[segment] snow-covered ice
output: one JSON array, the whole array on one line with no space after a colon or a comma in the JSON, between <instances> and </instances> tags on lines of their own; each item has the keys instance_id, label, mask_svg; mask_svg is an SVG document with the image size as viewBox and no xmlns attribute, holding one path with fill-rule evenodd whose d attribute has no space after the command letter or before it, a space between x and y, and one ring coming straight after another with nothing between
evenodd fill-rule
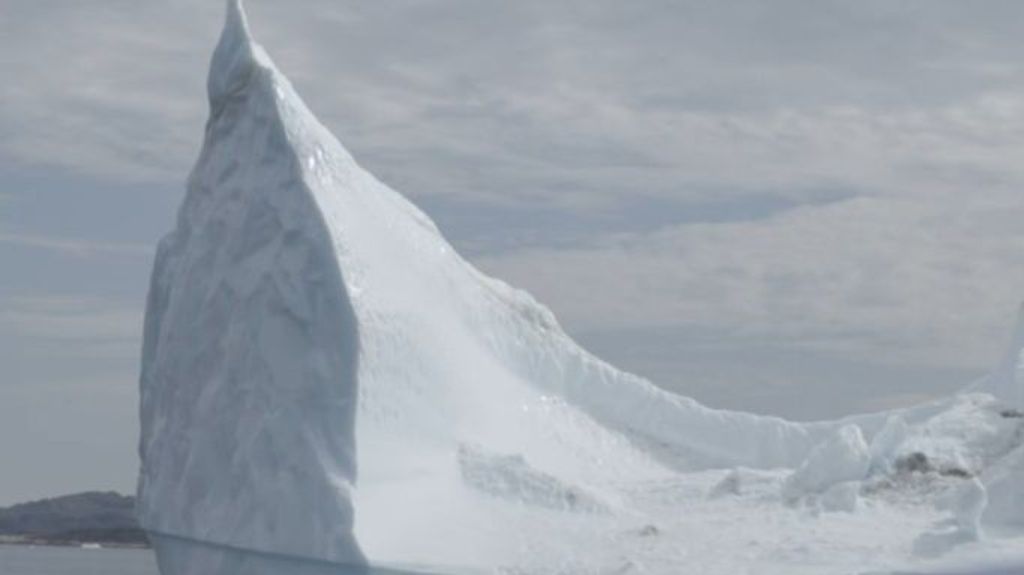
<instances>
[{"instance_id":1,"label":"snow-covered ice","mask_svg":"<svg viewBox=\"0 0 1024 575\"><path fill-rule=\"evenodd\" d=\"M793 473L787 477L783 487L783 494L786 499L795 500L807 495L821 494L842 483L862 481L866 476L871 462L871 458L868 446L859 427L853 423L837 429L832 436L816 447Z\"/></svg>"},{"instance_id":2,"label":"snow-covered ice","mask_svg":"<svg viewBox=\"0 0 1024 575\"><path fill-rule=\"evenodd\" d=\"M207 134L174 229L159 245L148 298L141 379L139 519L153 537L163 575L302 574L390 569L438 572L551 573L841 573L934 568L939 562L1024 556L1024 542L1012 526L1022 523L1020 383L1015 371L1024 337L1018 337L1005 362L977 391L902 411L807 424L708 408L602 362L572 342L550 312L527 294L479 272L457 254L426 215L360 167L309 110L251 34L239 1L233 0L211 64ZM915 553L915 542L950 519L958 534L976 527L971 540L926 554Z\"/></svg>"}]
</instances>

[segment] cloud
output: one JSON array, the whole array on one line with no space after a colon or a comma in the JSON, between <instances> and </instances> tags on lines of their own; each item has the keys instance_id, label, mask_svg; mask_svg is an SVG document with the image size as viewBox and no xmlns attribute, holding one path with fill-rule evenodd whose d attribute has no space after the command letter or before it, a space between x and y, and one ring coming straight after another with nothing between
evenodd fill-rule
<instances>
[{"instance_id":1,"label":"cloud","mask_svg":"<svg viewBox=\"0 0 1024 575\"><path fill-rule=\"evenodd\" d=\"M747 342L786 342L792 346L875 362L928 364L963 368L990 364L999 353L1024 287L1024 232L1016 224L1024 214L1024 208L1012 195L982 199L949 193L896 200L888 197L860 197L826 205L801 208L759 221L682 225L649 233L625 234L600 245L562 249L536 249L482 259L486 269L530 290L558 310L563 321L576 331L687 329Z\"/></svg>"},{"instance_id":2,"label":"cloud","mask_svg":"<svg viewBox=\"0 0 1024 575\"><path fill-rule=\"evenodd\" d=\"M1024 147L1024 44L1014 24L1024 17L1024 4L996 1L980 9L957 2L719 2L630 2L596 1L483 3L466 0L366 3L313 0L301 4L248 0L254 31L325 122L370 170L426 206L456 243L496 274L535 291L578 333L669 330L721 334L750 346L766 340L844 357L964 368L988 364L1024 289L1019 199L1024 170L1017 156ZM205 117L205 66L221 22L222 3L197 0L174 2L39 3L11 2L0 18L0 74L19 81L0 85L3 166L81 174L93 180L166 185L181 182L198 150ZM100 258L144 253L134 242L78 242L40 225L0 237L0 242ZM95 227L122 216L116 201L95 212ZM6 191L5 211L30 191Z\"/></svg>"},{"instance_id":3,"label":"cloud","mask_svg":"<svg viewBox=\"0 0 1024 575\"><path fill-rule=\"evenodd\" d=\"M372 170L413 196L442 195L597 210L645 197L704 197L734 188L802 191L817 186L918 189L934 180L1021 179L1020 169L1007 152L1020 143L1023 44L1008 23L1023 11L1017 4L995 3L982 12L943 1L898 8L883 2L793 4L689 2L628 5L610 1L487 5L466 1L356 4L315 0L296 6L249 0L254 29L324 119ZM203 87L206 61L221 20L221 3L188 0L171 5L120 1L44 8L17 2L0 22L6 41L17 47L0 55L0 71L18 80L1 87L5 152L24 161L131 179L181 178L195 154L205 114Z\"/></svg>"},{"instance_id":4,"label":"cloud","mask_svg":"<svg viewBox=\"0 0 1024 575\"><path fill-rule=\"evenodd\" d=\"M57 251L66 254L84 257L107 254L128 255L151 256L154 252L154 248L150 245L134 243L107 242L46 236L0 233L0 244L8 244L25 247Z\"/></svg>"},{"instance_id":5,"label":"cloud","mask_svg":"<svg viewBox=\"0 0 1024 575\"><path fill-rule=\"evenodd\" d=\"M4 305L0 313L0 319L5 327L4 332L11 330L18 334L19 338L50 342L72 343L76 346L111 343L129 343L134 349L141 335L142 315L139 309L100 298L69 296L11 296L0 299ZM77 350L64 348L74 353Z\"/></svg>"},{"instance_id":6,"label":"cloud","mask_svg":"<svg viewBox=\"0 0 1024 575\"><path fill-rule=\"evenodd\" d=\"M188 25L188 18L200 16L202 2L186 1L164 6L116 1L99 4L62 3L58 6L21 2L6 7L0 26L6 49L0 57L0 69L6 77L19 79L0 88L5 105L0 113L0 124L8 136L0 146L4 154L33 165L50 166L130 180L150 180L175 175L196 146L201 128L201 70L188 72L205 48L203 40L215 27L216 3L210 3L200 24Z\"/></svg>"},{"instance_id":7,"label":"cloud","mask_svg":"<svg viewBox=\"0 0 1024 575\"><path fill-rule=\"evenodd\" d=\"M894 6L889 3L721 3L526 2L496 6L466 1L372 4L313 1L295 6L249 0L255 32L319 113L369 168L428 206L459 243L499 274L533 288L579 329L650 326L713 326L869 354L895 341L933 351L937 360L965 333L978 342L997 333L1021 290L1016 230L1007 222L1024 179L1017 153L1024 145L1024 91L1019 68L1024 46L1010 23L1023 9L1016 3L994 3L978 11L950 2ZM3 86L4 151L25 164L50 164L121 180L181 178L196 150L205 112L202 94L207 55L221 22L220 4L190 0L169 6L125 1L97 5L16 3L0 24L13 49L0 51L4 75L20 79ZM140 245L77 242L30 233L0 237L2 242L89 254L143 252ZM975 362L983 353L976 349L961 355Z\"/></svg>"}]
</instances>

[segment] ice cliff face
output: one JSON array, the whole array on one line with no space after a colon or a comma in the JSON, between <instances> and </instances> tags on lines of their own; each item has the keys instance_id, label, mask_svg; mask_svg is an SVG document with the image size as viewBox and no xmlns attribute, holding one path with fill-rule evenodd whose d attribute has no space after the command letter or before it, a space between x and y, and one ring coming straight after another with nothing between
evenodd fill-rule
<instances>
[{"instance_id":1,"label":"ice cliff face","mask_svg":"<svg viewBox=\"0 0 1024 575\"><path fill-rule=\"evenodd\" d=\"M352 537L351 487L356 473L354 429L359 361L358 326L335 251L330 229L307 182L312 150L301 145L306 131L319 128L306 123L307 113L260 48L252 43L239 4L232 4L224 34L215 52L209 81L210 113L203 150L192 175L176 229L160 244L149 297L143 356L140 515L144 525L156 532L239 546L273 542L255 547L281 553L351 558L359 555ZM339 154L338 163L352 161Z\"/></svg>"},{"instance_id":2,"label":"ice cliff face","mask_svg":"<svg viewBox=\"0 0 1024 575\"><path fill-rule=\"evenodd\" d=\"M329 563L450 566L488 568L560 561L574 540L593 546L590 530L607 528L613 517L641 517L632 490L673 480L680 472L726 467L797 468L815 448L851 422L803 425L772 418L712 410L615 369L579 348L561 329L550 311L526 294L482 274L456 254L429 219L405 199L362 169L313 115L250 34L240 2L231 1L224 33L213 57L209 80L210 115L205 138L175 230L159 245L148 304L141 381L140 520L155 538L165 573L258 573L230 554L246 551L273 558L302 558ZM857 419L857 437L868 442L887 420L882 416ZM931 406L907 416L911 423L931 416L939 407Z\"/></svg>"}]
</instances>

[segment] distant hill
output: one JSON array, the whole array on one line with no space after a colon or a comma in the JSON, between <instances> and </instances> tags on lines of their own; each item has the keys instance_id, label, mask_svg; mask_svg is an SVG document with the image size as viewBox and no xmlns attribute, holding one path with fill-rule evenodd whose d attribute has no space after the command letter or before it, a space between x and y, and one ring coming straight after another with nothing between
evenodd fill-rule
<instances>
[{"instance_id":1,"label":"distant hill","mask_svg":"<svg viewBox=\"0 0 1024 575\"><path fill-rule=\"evenodd\" d=\"M133 545L143 545L148 544L145 534L140 528L135 517L135 499L131 497L112 492L88 492L19 504L0 509L0 536L11 537L27 542L57 544L90 543Z\"/></svg>"}]
</instances>

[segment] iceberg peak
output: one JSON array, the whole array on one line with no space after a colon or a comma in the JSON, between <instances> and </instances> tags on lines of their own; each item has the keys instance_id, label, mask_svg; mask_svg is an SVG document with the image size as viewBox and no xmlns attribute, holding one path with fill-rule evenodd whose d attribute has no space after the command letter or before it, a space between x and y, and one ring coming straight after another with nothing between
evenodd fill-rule
<instances>
[{"instance_id":1,"label":"iceberg peak","mask_svg":"<svg viewBox=\"0 0 1024 575\"><path fill-rule=\"evenodd\" d=\"M1008 345L997 368L990 374L973 387L970 391L982 391L993 395L1016 408L1024 407L1024 303L1018 309L1017 320Z\"/></svg>"},{"instance_id":2,"label":"iceberg peak","mask_svg":"<svg viewBox=\"0 0 1024 575\"><path fill-rule=\"evenodd\" d=\"M216 110L228 99L246 86L255 68L256 47L252 38L242 0L228 0L225 24L211 62L207 85L211 109Z\"/></svg>"}]
</instances>

